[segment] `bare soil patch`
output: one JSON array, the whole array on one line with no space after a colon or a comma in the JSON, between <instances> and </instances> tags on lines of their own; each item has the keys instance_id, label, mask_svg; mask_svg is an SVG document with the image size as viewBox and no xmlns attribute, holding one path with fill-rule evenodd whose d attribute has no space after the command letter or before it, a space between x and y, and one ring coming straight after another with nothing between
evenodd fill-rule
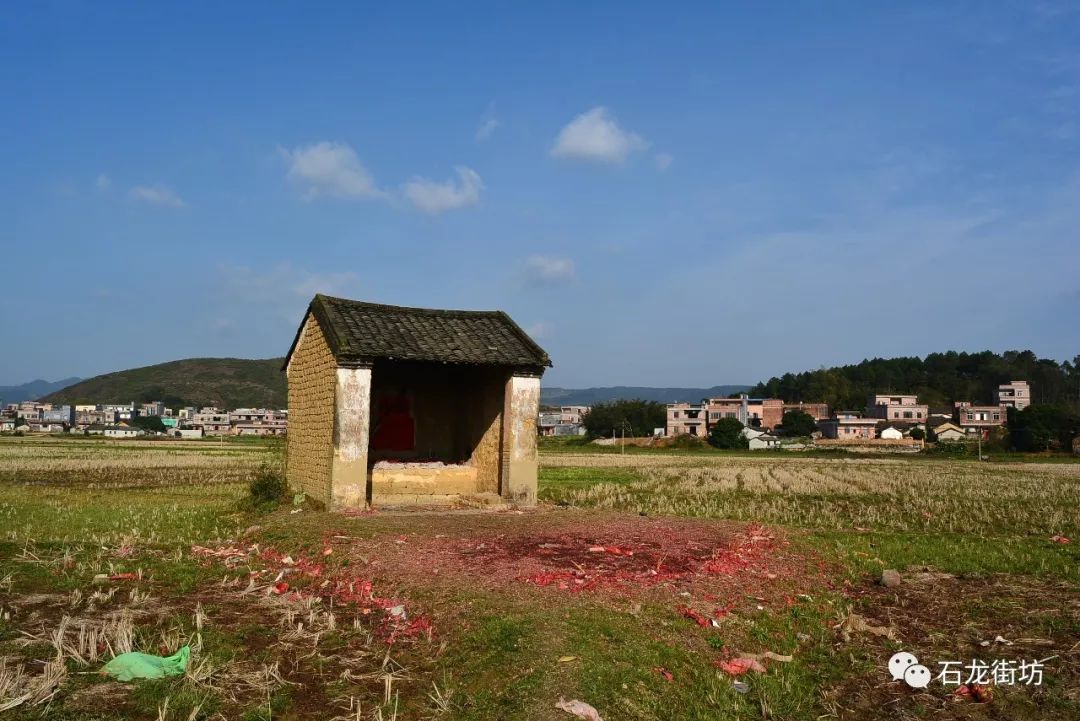
<instances>
[{"instance_id":1,"label":"bare soil patch","mask_svg":"<svg viewBox=\"0 0 1080 721\"><path fill-rule=\"evenodd\" d=\"M909 719L930 710L934 718L951 719L1039 719L1070 718L1070 711L1059 706L1063 698L1076 702L1080 697L1080 594L1075 584L1001 574L987 577L966 578L925 569L906 571L900 587L888 588L867 584L850 591L859 611L895 630L896 642L863 636L876 663L871 672L853 678L828 694L837 705L840 718L866 718L872 708L880 719ZM937 677L943 661L1019 662L1045 661L1042 684L989 683L990 701L980 703L935 679L927 690L912 689L900 681L893 681L885 669L889 657L900 649L912 653ZM1056 690L1057 699L1051 700L1052 690Z\"/></svg>"}]
</instances>

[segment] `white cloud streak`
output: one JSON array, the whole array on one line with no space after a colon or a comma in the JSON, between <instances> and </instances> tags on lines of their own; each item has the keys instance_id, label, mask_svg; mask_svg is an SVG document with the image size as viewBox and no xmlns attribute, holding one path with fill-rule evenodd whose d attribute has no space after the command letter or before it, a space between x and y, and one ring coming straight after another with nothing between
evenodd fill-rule
<instances>
[{"instance_id":1,"label":"white cloud streak","mask_svg":"<svg viewBox=\"0 0 1080 721\"><path fill-rule=\"evenodd\" d=\"M481 191L484 187L481 177L476 171L464 166L455 168L457 177L440 182L418 177L404 184L402 190L405 196L417 209L430 214L436 214L477 204L480 198Z\"/></svg>"},{"instance_id":2,"label":"white cloud streak","mask_svg":"<svg viewBox=\"0 0 1080 721\"><path fill-rule=\"evenodd\" d=\"M279 150L289 165L288 178L305 190L305 197L310 200L320 196L343 198L383 198L386 194L378 188L371 174L362 164L353 148L345 143L323 141L309 145L296 147L292 150L283 149Z\"/></svg>"},{"instance_id":3,"label":"white cloud streak","mask_svg":"<svg viewBox=\"0 0 1080 721\"><path fill-rule=\"evenodd\" d=\"M525 260L525 275L527 282L531 285L556 285L571 282L576 276L575 263L570 259L534 255Z\"/></svg>"},{"instance_id":4,"label":"white cloud streak","mask_svg":"<svg viewBox=\"0 0 1080 721\"><path fill-rule=\"evenodd\" d=\"M160 185L152 186L136 186L131 188L128 194L130 199L162 207L180 208L185 206L183 199L173 190L167 186Z\"/></svg>"},{"instance_id":5,"label":"white cloud streak","mask_svg":"<svg viewBox=\"0 0 1080 721\"><path fill-rule=\"evenodd\" d=\"M648 142L635 133L622 129L604 107L597 106L577 117L561 129L549 153L554 157L612 164L621 164L633 153L648 148Z\"/></svg>"},{"instance_id":6,"label":"white cloud streak","mask_svg":"<svg viewBox=\"0 0 1080 721\"><path fill-rule=\"evenodd\" d=\"M498 119L492 117L485 120L478 128L476 134L476 139L479 141L487 140L492 134L501 124Z\"/></svg>"}]
</instances>

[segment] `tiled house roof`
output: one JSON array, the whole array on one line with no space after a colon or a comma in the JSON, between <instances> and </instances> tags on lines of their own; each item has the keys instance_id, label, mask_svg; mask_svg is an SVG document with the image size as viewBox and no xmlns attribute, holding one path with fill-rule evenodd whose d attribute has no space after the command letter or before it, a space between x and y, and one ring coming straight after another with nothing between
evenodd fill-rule
<instances>
[{"instance_id":1,"label":"tiled house roof","mask_svg":"<svg viewBox=\"0 0 1080 721\"><path fill-rule=\"evenodd\" d=\"M337 363L343 366L365 364L382 359L480 365L498 365L533 369L539 372L552 365L549 356L503 311L470 311L412 308L356 301L317 294L309 306L309 311L319 323ZM302 325L285 360L286 367L299 339Z\"/></svg>"}]
</instances>

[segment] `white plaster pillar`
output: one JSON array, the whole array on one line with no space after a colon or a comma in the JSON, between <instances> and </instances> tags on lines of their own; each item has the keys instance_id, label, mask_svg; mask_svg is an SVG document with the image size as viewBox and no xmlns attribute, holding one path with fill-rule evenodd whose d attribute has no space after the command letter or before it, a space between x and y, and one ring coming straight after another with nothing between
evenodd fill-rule
<instances>
[{"instance_id":1,"label":"white plaster pillar","mask_svg":"<svg viewBox=\"0 0 1080 721\"><path fill-rule=\"evenodd\" d=\"M501 494L508 501L527 506L535 505L537 498L538 468L537 445L537 424L540 396L540 378L536 376L514 375L506 382L503 418L503 460Z\"/></svg>"},{"instance_id":2,"label":"white plaster pillar","mask_svg":"<svg viewBox=\"0 0 1080 721\"><path fill-rule=\"evenodd\" d=\"M367 504L370 399L372 372L370 368L339 368L337 369L335 422L334 429L334 452L332 463L330 505L331 509L363 507Z\"/></svg>"}]
</instances>

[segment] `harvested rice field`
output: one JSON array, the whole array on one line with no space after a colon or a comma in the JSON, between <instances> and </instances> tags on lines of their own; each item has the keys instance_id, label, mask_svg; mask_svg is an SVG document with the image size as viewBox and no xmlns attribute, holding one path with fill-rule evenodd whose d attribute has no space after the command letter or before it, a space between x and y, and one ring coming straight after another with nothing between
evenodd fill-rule
<instances>
[{"instance_id":1,"label":"harvested rice field","mask_svg":"<svg viewBox=\"0 0 1080 721\"><path fill-rule=\"evenodd\" d=\"M1080 465L899 459L655 454L542 454L540 505L537 509L370 511L332 515L302 503L259 514L247 502L247 484L263 464L278 462L278 448L268 443L163 442L0 438L0 715L5 719L575 719L591 705L602 719L1074 719L1080 717ZM128 650L166 656L190 648L183 675L122 683L100 673L105 663ZM914 654L936 676L926 688L913 688L888 673L889 657L901 650ZM952 661L998 668L984 679L936 677ZM879 584L885 569L898 571L899 585Z\"/></svg>"}]
</instances>

